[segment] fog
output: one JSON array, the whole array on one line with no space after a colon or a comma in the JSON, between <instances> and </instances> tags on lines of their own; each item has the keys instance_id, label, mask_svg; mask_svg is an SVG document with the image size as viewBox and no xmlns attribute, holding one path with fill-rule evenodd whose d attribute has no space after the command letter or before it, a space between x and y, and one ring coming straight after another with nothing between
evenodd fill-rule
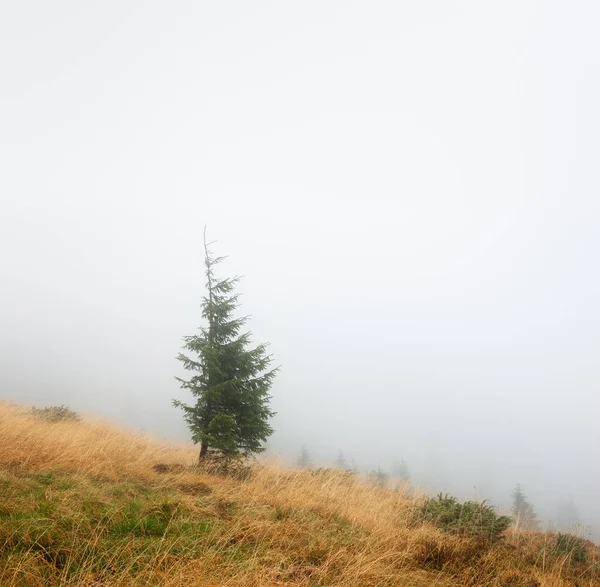
<instances>
[{"instance_id":1,"label":"fog","mask_svg":"<svg viewBox=\"0 0 600 587\"><path fill-rule=\"evenodd\" d=\"M200 303L204 290L202 232L206 224L217 253L229 255L219 274L243 275L241 304L257 343L267 341L281 372L272 388L275 429L268 451L294 460L304 444L319 465L331 465L340 449L364 471L405 458L415 484L510 507L510 493L519 482L545 522L556 520L558 503L572 499L596 540L600 540L600 371L599 180L600 134L600 4L592 1L572 1L276 2L107 1L5 2L1 9L0 176L0 397L37 406L64 404L167 438L185 440L190 436L171 398L190 399L175 380L182 339L201 324Z\"/></svg>"}]
</instances>

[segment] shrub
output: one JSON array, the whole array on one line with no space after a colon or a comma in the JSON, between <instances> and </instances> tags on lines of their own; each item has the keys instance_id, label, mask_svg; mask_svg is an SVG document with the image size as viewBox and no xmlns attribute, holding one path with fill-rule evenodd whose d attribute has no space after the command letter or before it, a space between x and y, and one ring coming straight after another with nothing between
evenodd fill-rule
<instances>
[{"instance_id":1,"label":"shrub","mask_svg":"<svg viewBox=\"0 0 600 587\"><path fill-rule=\"evenodd\" d=\"M586 557L585 543L582 539L572 535L559 533L557 536L555 550L559 555L571 556L573 561L578 562L584 562Z\"/></svg>"},{"instance_id":2,"label":"shrub","mask_svg":"<svg viewBox=\"0 0 600 587\"><path fill-rule=\"evenodd\" d=\"M494 507L486 505L485 501L480 503L471 501L460 503L455 497L440 494L436 497L428 499L425 503L421 505L417 514L419 520L429 522L443 530L457 534L474 536L492 540L500 538L502 534L510 525L512 521L511 517L498 515Z\"/></svg>"},{"instance_id":3,"label":"shrub","mask_svg":"<svg viewBox=\"0 0 600 587\"><path fill-rule=\"evenodd\" d=\"M42 408L31 408L31 414L45 421L49 422L72 421L77 421L81 420L80 414L72 410L68 406L62 405L60 406L53 406Z\"/></svg>"}]
</instances>

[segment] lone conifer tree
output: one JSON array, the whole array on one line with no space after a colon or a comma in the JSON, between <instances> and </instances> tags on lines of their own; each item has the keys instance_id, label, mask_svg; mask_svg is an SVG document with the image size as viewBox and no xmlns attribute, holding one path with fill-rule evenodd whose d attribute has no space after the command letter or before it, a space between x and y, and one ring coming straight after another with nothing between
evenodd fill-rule
<instances>
[{"instance_id":1,"label":"lone conifer tree","mask_svg":"<svg viewBox=\"0 0 600 587\"><path fill-rule=\"evenodd\" d=\"M205 458L209 450L214 451L225 457L240 457L262 452L265 441L274 432L268 421L275 414L269 408L269 391L278 368L269 369L271 358L264 343L249 349L251 333L241 333L241 329L247 321L247 317L236 318L232 315L238 307L238 294L234 293L234 287L239 281L239 277L220 279L214 275L214 267L223 261L225 257L214 257L206 243L206 228L204 234L206 288L207 294L202 301L202 316L206 324L200 328L200 334L184 337L184 347L193 357L180 353L177 358L187 370L195 373L189 380L178 378L182 388L190 391L197 400L191 407L177 400L172 401L174 405L183 409L185 419L190 429L194 443L200 443L199 463Z\"/></svg>"}]
</instances>

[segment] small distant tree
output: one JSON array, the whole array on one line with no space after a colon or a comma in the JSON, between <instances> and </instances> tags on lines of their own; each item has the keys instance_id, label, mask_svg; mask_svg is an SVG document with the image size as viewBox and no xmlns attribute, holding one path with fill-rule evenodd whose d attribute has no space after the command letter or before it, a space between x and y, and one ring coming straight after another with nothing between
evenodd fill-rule
<instances>
[{"instance_id":1,"label":"small distant tree","mask_svg":"<svg viewBox=\"0 0 600 587\"><path fill-rule=\"evenodd\" d=\"M306 469L310 469L312 467L313 461L311 456L308 450L305 446L302 446L301 452L297 459L296 463L298 467Z\"/></svg>"},{"instance_id":2,"label":"small distant tree","mask_svg":"<svg viewBox=\"0 0 600 587\"><path fill-rule=\"evenodd\" d=\"M528 528L535 529L540 525L534 508L528 501L519 484L518 483L512 495L513 504L512 507L512 514L515 520L516 526L522 526Z\"/></svg>"},{"instance_id":3,"label":"small distant tree","mask_svg":"<svg viewBox=\"0 0 600 587\"><path fill-rule=\"evenodd\" d=\"M345 470L349 469L349 464L342 451L340 450L337 457L335 461L335 467L340 469Z\"/></svg>"},{"instance_id":4,"label":"small distant tree","mask_svg":"<svg viewBox=\"0 0 600 587\"><path fill-rule=\"evenodd\" d=\"M569 530L577 526L580 522L578 509L572 499L569 499L559 504L557 514L557 518L556 523L559 528L563 530Z\"/></svg>"},{"instance_id":5,"label":"small distant tree","mask_svg":"<svg viewBox=\"0 0 600 587\"><path fill-rule=\"evenodd\" d=\"M178 378L182 388L190 391L195 398L195 403L189 406L175 399L172 404L182 409L194 442L200 444L199 463L207 456L209 450L227 458L243 457L264 451L264 444L273 431L268 421L274 414L269 407L269 391L278 368L270 369L271 356L266 353L266 344L250 347L251 332L241 333L248 317L235 318L234 313L238 307L238 296L233 290L240 278L217 278L214 272L215 266L223 261L225 257L214 257L207 242L205 228L204 237L206 286L207 294L202 301L202 316L205 322L198 334L184 337L184 348L189 354L180 353L177 358L185 369L193 373L189 380Z\"/></svg>"},{"instance_id":6,"label":"small distant tree","mask_svg":"<svg viewBox=\"0 0 600 587\"><path fill-rule=\"evenodd\" d=\"M399 462L395 462L392 468L392 476L398 479L409 481L410 479L410 474L406 463L403 457Z\"/></svg>"},{"instance_id":7,"label":"small distant tree","mask_svg":"<svg viewBox=\"0 0 600 587\"><path fill-rule=\"evenodd\" d=\"M387 487L389 479L389 475L379 466L377 469L370 472L369 476L371 483L377 487L382 488Z\"/></svg>"}]
</instances>

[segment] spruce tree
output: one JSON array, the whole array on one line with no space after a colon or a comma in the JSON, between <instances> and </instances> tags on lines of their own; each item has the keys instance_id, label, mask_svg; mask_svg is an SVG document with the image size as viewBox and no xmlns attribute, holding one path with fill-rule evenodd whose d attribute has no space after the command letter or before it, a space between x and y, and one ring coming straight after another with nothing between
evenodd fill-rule
<instances>
[{"instance_id":1,"label":"spruce tree","mask_svg":"<svg viewBox=\"0 0 600 587\"><path fill-rule=\"evenodd\" d=\"M203 460L210 451L225 457L243 457L264 451L264 444L273 431L268 421L274 414L269 407L269 391L278 368L269 369L272 358L267 354L265 343L251 348L251 332L241 332L247 321L248 317L233 317L238 305L238 294L233 291L240 278L217 278L213 269L226 258L213 256L207 243L205 230L204 237L206 286L207 294L202 300L202 317L205 321L198 334L184 337L184 349L188 354L180 353L177 358L187 370L193 373L189 380L178 378L182 388L190 391L197 401L191 406L174 399L173 404L182 409L194 442L200 444L199 463Z\"/></svg>"},{"instance_id":2,"label":"spruce tree","mask_svg":"<svg viewBox=\"0 0 600 587\"><path fill-rule=\"evenodd\" d=\"M342 451L340 450L337 457L335 461L335 467L342 470L348 470L349 468L348 462L344 455Z\"/></svg>"},{"instance_id":3,"label":"spruce tree","mask_svg":"<svg viewBox=\"0 0 600 587\"><path fill-rule=\"evenodd\" d=\"M313 461L309 451L305 446L302 446L301 452L296 461L297 466L301 468L309 469L312 467Z\"/></svg>"},{"instance_id":4,"label":"spruce tree","mask_svg":"<svg viewBox=\"0 0 600 587\"><path fill-rule=\"evenodd\" d=\"M519 484L518 483L512 495L513 502L512 513L515 519L517 526L521 525L527 528L534 529L538 528L539 524L536 511L528 501Z\"/></svg>"},{"instance_id":5,"label":"spruce tree","mask_svg":"<svg viewBox=\"0 0 600 587\"><path fill-rule=\"evenodd\" d=\"M396 478L408 481L410 480L410 474L406 463L403 457L399 462L395 462L392 468L392 476Z\"/></svg>"},{"instance_id":6,"label":"spruce tree","mask_svg":"<svg viewBox=\"0 0 600 587\"><path fill-rule=\"evenodd\" d=\"M573 500L569 498L569 499L560 503L558 509L556 522L559 528L564 531L567 530L571 530L580 523L578 510Z\"/></svg>"}]
</instances>

